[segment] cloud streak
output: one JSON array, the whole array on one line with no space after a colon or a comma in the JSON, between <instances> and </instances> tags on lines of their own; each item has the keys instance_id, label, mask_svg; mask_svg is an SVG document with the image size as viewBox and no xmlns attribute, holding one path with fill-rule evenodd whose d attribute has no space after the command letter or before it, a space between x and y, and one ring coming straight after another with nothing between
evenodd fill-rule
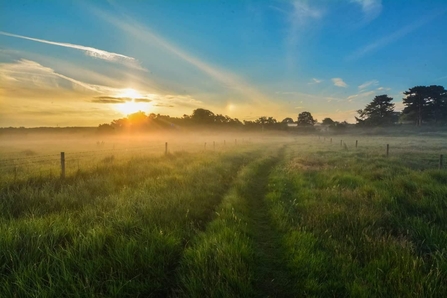
<instances>
[{"instance_id":1,"label":"cloud streak","mask_svg":"<svg viewBox=\"0 0 447 298\"><path fill-rule=\"evenodd\" d=\"M358 86L358 89L361 90L365 89L371 86L376 86L380 83L376 80L373 80L366 82Z\"/></svg>"},{"instance_id":2,"label":"cloud streak","mask_svg":"<svg viewBox=\"0 0 447 298\"><path fill-rule=\"evenodd\" d=\"M279 107L272 101L255 86L251 84L239 75L209 63L190 53L159 35L149 28L129 19L125 21L126 18L117 18L103 12L91 6L91 9L97 16L101 18L130 35L134 37L139 41L150 46L157 46L163 49L170 54L179 57L185 62L195 67L221 84L228 89L234 90L242 95L244 100L247 100L253 104L261 105L275 110Z\"/></svg>"},{"instance_id":3,"label":"cloud streak","mask_svg":"<svg viewBox=\"0 0 447 298\"><path fill-rule=\"evenodd\" d=\"M360 5L363 12L365 16L366 21L370 21L374 19L379 16L382 10L382 5L381 0L351 0L352 3L356 3Z\"/></svg>"},{"instance_id":4,"label":"cloud streak","mask_svg":"<svg viewBox=\"0 0 447 298\"><path fill-rule=\"evenodd\" d=\"M334 84L334 86L345 88L348 86L341 78L333 78L331 79Z\"/></svg>"},{"instance_id":5,"label":"cloud streak","mask_svg":"<svg viewBox=\"0 0 447 298\"><path fill-rule=\"evenodd\" d=\"M140 103L142 102L147 103L152 102L152 100L147 98L134 98L124 97L104 96L99 96L94 98L91 102L97 103L116 104L120 104L128 102L133 102Z\"/></svg>"},{"instance_id":6,"label":"cloud streak","mask_svg":"<svg viewBox=\"0 0 447 298\"><path fill-rule=\"evenodd\" d=\"M124 55L90 47L74 44L60 42L56 42L47 40L40 39L19 35L1 31L0 32L1 35L23 39L41 43L53 45L68 48L79 50L84 52L88 56L112 62L116 62L141 70L146 70L140 66L138 62L135 58Z\"/></svg>"},{"instance_id":7,"label":"cloud streak","mask_svg":"<svg viewBox=\"0 0 447 298\"><path fill-rule=\"evenodd\" d=\"M347 58L348 61L352 61L357 60L369 54L379 50L389 44L394 42L426 24L438 17L446 13L447 9L428 15L420 19L405 26L389 35L383 37L357 50L349 56Z\"/></svg>"}]
</instances>

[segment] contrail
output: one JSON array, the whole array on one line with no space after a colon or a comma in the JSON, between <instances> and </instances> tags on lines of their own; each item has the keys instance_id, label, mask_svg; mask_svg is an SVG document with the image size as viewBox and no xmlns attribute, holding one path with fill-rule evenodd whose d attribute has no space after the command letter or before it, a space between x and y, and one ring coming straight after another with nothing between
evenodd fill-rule
<instances>
[{"instance_id":1,"label":"contrail","mask_svg":"<svg viewBox=\"0 0 447 298\"><path fill-rule=\"evenodd\" d=\"M117 62L129 65L140 70L144 70L139 64L135 58L120 54L106 51L90 47L79 45L67 43L57 42L40 39L19 35L6 32L0 31L0 34L3 35L42 43L64 47L69 48L80 50L84 52L89 56L109 61Z\"/></svg>"}]
</instances>

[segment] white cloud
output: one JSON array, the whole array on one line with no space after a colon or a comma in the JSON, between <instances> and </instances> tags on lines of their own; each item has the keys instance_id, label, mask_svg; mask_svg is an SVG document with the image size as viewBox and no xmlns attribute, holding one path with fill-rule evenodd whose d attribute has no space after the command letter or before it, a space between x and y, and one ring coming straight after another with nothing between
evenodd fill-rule
<instances>
[{"instance_id":1,"label":"white cloud","mask_svg":"<svg viewBox=\"0 0 447 298\"><path fill-rule=\"evenodd\" d=\"M309 85L318 84L324 81L319 79L313 78L312 77L312 81L307 84Z\"/></svg>"},{"instance_id":2,"label":"white cloud","mask_svg":"<svg viewBox=\"0 0 447 298\"><path fill-rule=\"evenodd\" d=\"M296 0L292 2L292 9L290 17L292 18L292 21L297 22L300 24L304 24L305 23L310 19L316 19L321 18L322 14L323 14L321 10L311 7L307 4L307 1L297 0Z\"/></svg>"},{"instance_id":3,"label":"white cloud","mask_svg":"<svg viewBox=\"0 0 447 298\"><path fill-rule=\"evenodd\" d=\"M368 97L372 97L370 96L375 95L375 91L369 91L367 92L363 92L349 96L346 98L348 102L351 102L358 99L363 99Z\"/></svg>"},{"instance_id":4,"label":"white cloud","mask_svg":"<svg viewBox=\"0 0 447 298\"><path fill-rule=\"evenodd\" d=\"M345 88L345 87L349 86L340 78L333 78L331 79L334 84L334 86L341 87Z\"/></svg>"},{"instance_id":5,"label":"white cloud","mask_svg":"<svg viewBox=\"0 0 447 298\"><path fill-rule=\"evenodd\" d=\"M377 88L378 91L388 91L392 89L388 87L387 88L383 87L382 87Z\"/></svg>"},{"instance_id":6,"label":"white cloud","mask_svg":"<svg viewBox=\"0 0 447 298\"><path fill-rule=\"evenodd\" d=\"M352 3L356 3L360 5L363 13L364 13L366 21L370 21L379 16L382 10L382 5L381 0L351 0Z\"/></svg>"},{"instance_id":7,"label":"white cloud","mask_svg":"<svg viewBox=\"0 0 447 298\"><path fill-rule=\"evenodd\" d=\"M379 84L380 83L376 80L372 80L367 82L366 82L358 86L358 89L361 90L365 89L371 86L375 86Z\"/></svg>"},{"instance_id":8,"label":"white cloud","mask_svg":"<svg viewBox=\"0 0 447 298\"><path fill-rule=\"evenodd\" d=\"M104 60L121 63L141 70L146 70L141 67L136 59L128 56L116 53L106 51L90 47L79 45L67 43L57 42L40 39L19 35L6 32L0 31L0 34L3 35L23 39L57 46L75 49L83 51L86 55Z\"/></svg>"}]
</instances>

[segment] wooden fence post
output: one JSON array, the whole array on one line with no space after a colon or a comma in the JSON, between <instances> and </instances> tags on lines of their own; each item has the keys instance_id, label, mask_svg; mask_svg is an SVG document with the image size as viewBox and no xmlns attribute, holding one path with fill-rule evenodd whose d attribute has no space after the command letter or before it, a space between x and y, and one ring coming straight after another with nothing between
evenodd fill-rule
<instances>
[{"instance_id":1,"label":"wooden fence post","mask_svg":"<svg viewBox=\"0 0 447 298\"><path fill-rule=\"evenodd\" d=\"M332 143L332 138L330 138L330 143Z\"/></svg>"},{"instance_id":2,"label":"wooden fence post","mask_svg":"<svg viewBox=\"0 0 447 298\"><path fill-rule=\"evenodd\" d=\"M60 156L61 158L61 178L64 179L65 177L65 152L61 152Z\"/></svg>"},{"instance_id":3,"label":"wooden fence post","mask_svg":"<svg viewBox=\"0 0 447 298\"><path fill-rule=\"evenodd\" d=\"M355 144L355 148L359 147L358 146L358 140L356 140Z\"/></svg>"},{"instance_id":4,"label":"wooden fence post","mask_svg":"<svg viewBox=\"0 0 447 298\"><path fill-rule=\"evenodd\" d=\"M169 154L168 153L168 142L165 142L165 155Z\"/></svg>"},{"instance_id":5,"label":"wooden fence post","mask_svg":"<svg viewBox=\"0 0 447 298\"><path fill-rule=\"evenodd\" d=\"M439 158L439 169L442 169L443 165L443 155L441 154Z\"/></svg>"},{"instance_id":6,"label":"wooden fence post","mask_svg":"<svg viewBox=\"0 0 447 298\"><path fill-rule=\"evenodd\" d=\"M388 158L389 154L389 144L387 144L386 149L386 155Z\"/></svg>"}]
</instances>

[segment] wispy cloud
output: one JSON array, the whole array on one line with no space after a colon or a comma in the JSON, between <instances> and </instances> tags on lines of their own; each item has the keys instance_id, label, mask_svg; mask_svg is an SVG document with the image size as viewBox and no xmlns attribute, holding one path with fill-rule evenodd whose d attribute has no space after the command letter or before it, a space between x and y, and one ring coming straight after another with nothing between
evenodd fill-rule
<instances>
[{"instance_id":1,"label":"wispy cloud","mask_svg":"<svg viewBox=\"0 0 447 298\"><path fill-rule=\"evenodd\" d=\"M135 102L137 103L142 102L147 103L152 102L152 100L147 98L134 98L124 97L104 96L98 96L94 98L91 102L97 103L116 104L120 104L128 102Z\"/></svg>"},{"instance_id":2,"label":"wispy cloud","mask_svg":"<svg viewBox=\"0 0 447 298\"><path fill-rule=\"evenodd\" d=\"M358 86L358 89L361 90L365 89L371 86L377 86L379 83L380 82L376 80L372 80L367 82L366 82Z\"/></svg>"},{"instance_id":3,"label":"wispy cloud","mask_svg":"<svg viewBox=\"0 0 447 298\"><path fill-rule=\"evenodd\" d=\"M405 26L389 35L383 37L357 50L353 53L347 57L347 60L351 60L350 61L359 59L388 45L389 44L396 41L401 38L407 35L413 31L426 24L438 17L446 13L447 9L439 11L423 17L416 21L412 22L408 25Z\"/></svg>"},{"instance_id":4,"label":"wispy cloud","mask_svg":"<svg viewBox=\"0 0 447 298\"><path fill-rule=\"evenodd\" d=\"M292 1L292 8L291 15L290 15L292 19L295 23L302 24L306 23L308 20L313 19L317 19L322 17L323 13L322 11L316 8L308 6L308 1L298 0L294 0L296 1Z\"/></svg>"},{"instance_id":5,"label":"wispy cloud","mask_svg":"<svg viewBox=\"0 0 447 298\"><path fill-rule=\"evenodd\" d=\"M366 21L370 21L374 19L379 16L382 10L382 5L381 0L349 0L353 3L356 3L360 5L363 13L364 13Z\"/></svg>"},{"instance_id":6,"label":"wispy cloud","mask_svg":"<svg viewBox=\"0 0 447 298\"><path fill-rule=\"evenodd\" d=\"M351 102L355 100L368 98L372 96L373 95L375 95L375 91L370 91L366 92L361 92L347 97L346 100L349 102Z\"/></svg>"},{"instance_id":7,"label":"wispy cloud","mask_svg":"<svg viewBox=\"0 0 447 298\"><path fill-rule=\"evenodd\" d=\"M87 55L96 58L108 61L120 63L137 69L144 70L139 64L135 58L120 54L98 49L91 47L74 44L59 42L52 41L40 39L19 35L6 32L0 31L0 34L3 35L23 39L41 43L53 45L63 47L70 48L82 51Z\"/></svg>"},{"instance_id":8,"label":"wispy cloud","mask_svg":"<svg viewBox=\"0 0 447 298\"><path fill-rule=\"evenodd\" d=\"M308 83L308 85L318 84L324 81L319 79L313 78L312 78L311 82Z\"/></svg>"},{"instance_id":9,"label":"wispy cloud","mask_svg":"<svg viewBox=\"0 0 447 298\"><path fill-rule=\"evenodd\" d=\"M158 106L168 106L197 107L204 103L188 95L183 95L152 93L148 93L142 90L137 90L142 95L137 98L131 98L127 96L119 96L127 89L111 87L83 82L57 72L50 68L30 60L23 59L10 63L0 63L0 92L9 98L21 97L34 98L42 96L43 98L54 97L65 97L69 96L79 99L84 98L89 102L107 104L120 104L131 101L138 103L144 102L145 103L152 102Z\"/></svg>"},{"instance_id":10,"label":"wispy cloud","mask_svg":"<svg viewBox=\"0 0 447 298\"><path fill-rule=\"evenodd\" d=\"M345 87L349 86L340 78L333 78L331 79L334 84L334 86L341 87L345 88Z\"/></svg>"}]
</instances>

